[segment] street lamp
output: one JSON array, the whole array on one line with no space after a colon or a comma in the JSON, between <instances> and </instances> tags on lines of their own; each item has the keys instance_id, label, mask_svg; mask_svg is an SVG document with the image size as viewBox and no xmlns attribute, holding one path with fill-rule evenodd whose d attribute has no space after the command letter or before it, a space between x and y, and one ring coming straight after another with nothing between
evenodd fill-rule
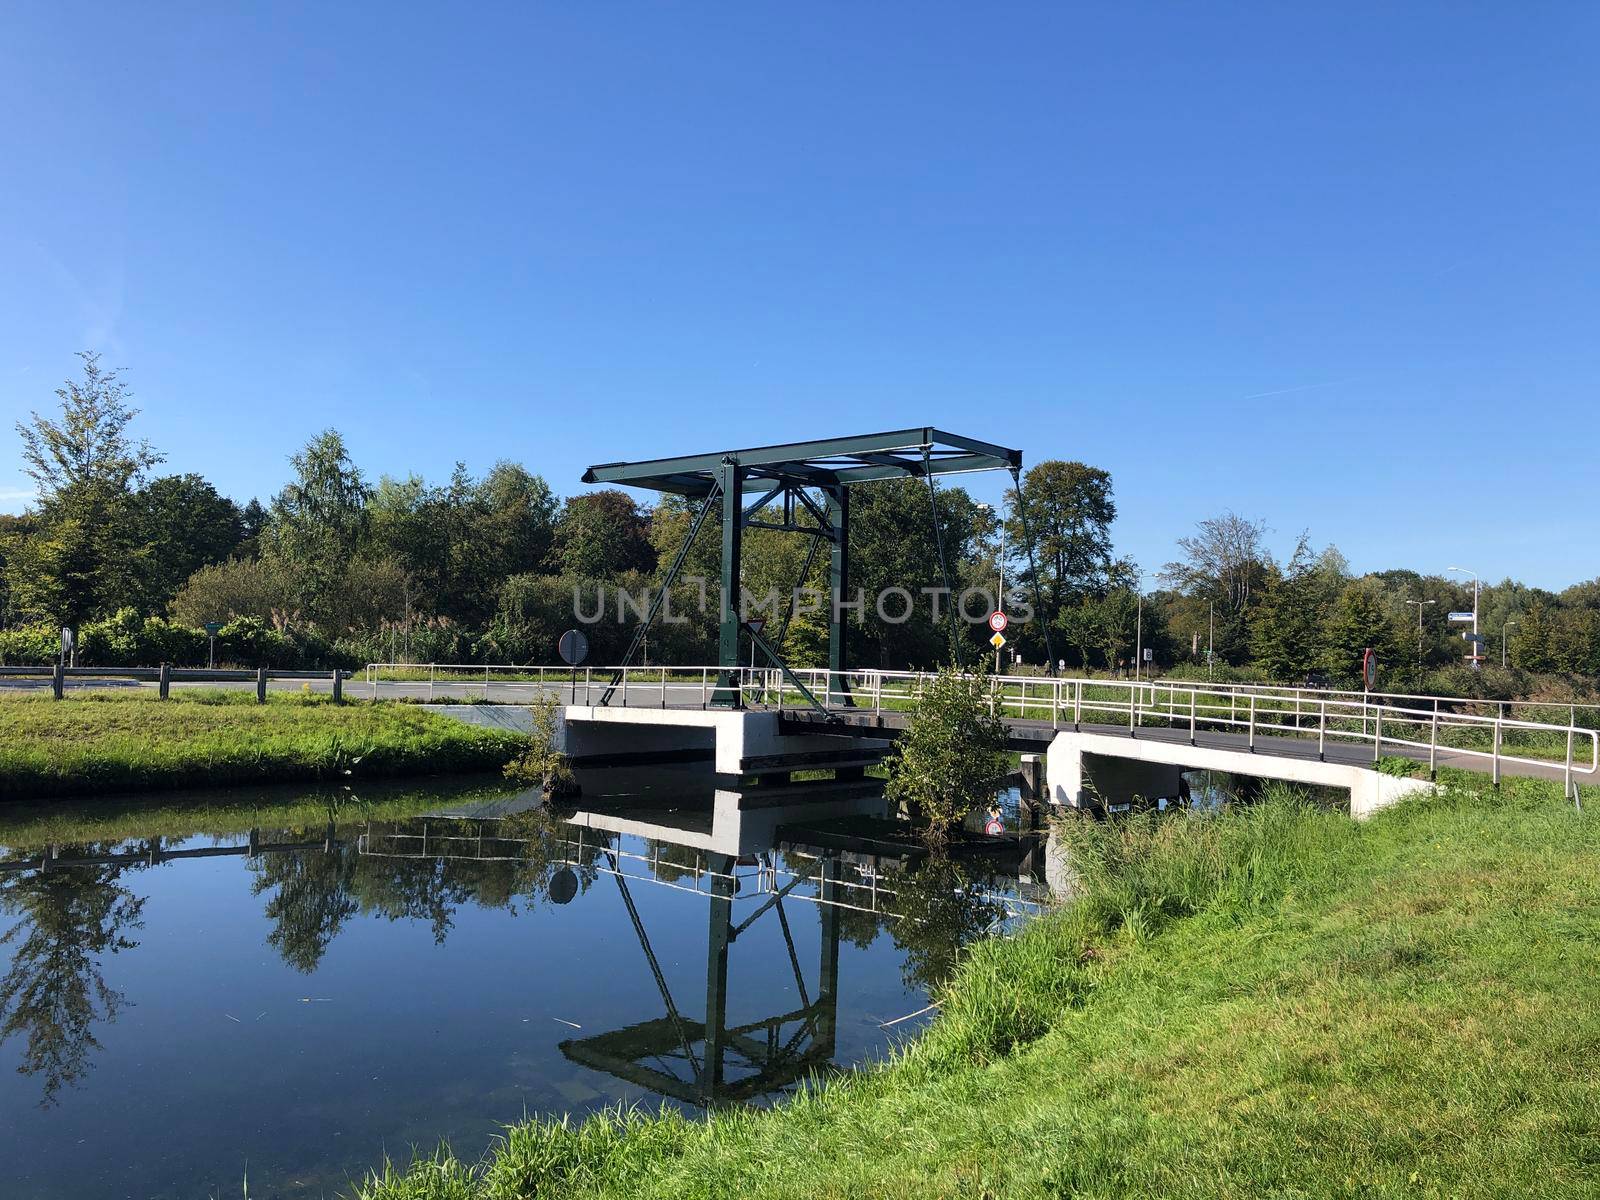
<instances>
[{"instance_id":1,"label":"street lamp","mask_svg":"<svg viewBox=\"0 0 1600 1200\"><path fill-rule=\"evenodd\" d=\"M1503 624L1502 637L1502 669L1507 669L1507 630L1512 625L1520 623L1515 620L1508 620Z\"/></svg>"},{"instance_id":2,"label":"street lamp","mask_svg":"<svg viewBox=\"0 0 1600 1200\"><path fill-rule=\"evenodd\" d=\"M1406 600L1405 604L1416 606L1418 615L1417 683L1420 688L1422 673L1423 649L1424 634L1423 619L1423 611L1426 606L1436 604L1437 600Z\"/></svg>"},{"instance_id":3,"label":"street lamp","mask_svg":"<svg viewBox=\"0 0 1600 1200\"><path fill-rule=\"evenodd\" d=\"M1481 586L1478 574L1458 566L1449 566L1447 570L1469 576L1473 582L1473 618L1472 629L1473 639L1472 669L1481 671L1481 642L1478 638L1479 630L1479 599Z\"/></svg>"}]
</instances>

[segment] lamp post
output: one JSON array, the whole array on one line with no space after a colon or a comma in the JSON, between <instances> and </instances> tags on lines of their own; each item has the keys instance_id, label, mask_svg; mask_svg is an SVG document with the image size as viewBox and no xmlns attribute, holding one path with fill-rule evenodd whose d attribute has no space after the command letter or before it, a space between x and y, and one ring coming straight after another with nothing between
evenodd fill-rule
<instances>
[{"instance_id":1,"label":"lamp post","mask_svg":"<svg viewBox=\"0 0 1600 1200\"><path fill-rule=\"evenodd\" d=\"M1469 576L1473 582L1473 623L1472 627L1473 639L1472 669L1476 671L1481 670L1481 657L1480 648L1482 643L1478 640L1479 628L1479 603L1481 584L1477 574L1459 566L1449 566L1447 570Z\"/></svg>"},{"instance_id":2,"label":"lamp post","mask_svg":"<svg viewBox=\"0 0 1600 1200\"><path fill-rule=\"evenodd\" d=\"M1507 632L1510 626L1520 623L1515 620L1509 620L1503 623L1502 636L1502 669L1507 669Z\"/></svg>"},{"instance_id":3,"label":"lamp post","mask_svg":"<svg viewBox=\"0 0 1600 1200\"><path fill-rule=\"evenodd\" d=\"M1405 604L1415 606L1418 613L1418 642L1416 675L1417 685L1420 689L1422 672L1424 632L1423 619L1424 607L1438 603L1434 600L1406 600Z\"/></svg>"}]
</instances>

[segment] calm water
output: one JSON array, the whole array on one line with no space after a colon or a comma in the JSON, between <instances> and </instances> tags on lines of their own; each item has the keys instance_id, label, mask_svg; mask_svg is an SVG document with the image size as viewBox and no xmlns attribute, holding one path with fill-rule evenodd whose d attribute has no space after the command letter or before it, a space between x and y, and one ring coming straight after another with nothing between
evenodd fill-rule
<instances>
[{"instance_id":1,"label":"calm water","mask_svg":"<svg viewBox=\"0 0 1600 1200\"><path fill-rule=\"evenodd\" d=\"M883 801L859 783L732 794L687 770L589 773L582 801L554 816L504 788L216 795L142 809L106 802L74 811L0 809L0 1146L7 1197L227 1197L254 1197L334 1195L381 1160L447 1139L465 1156L485 1148L499 1127L529 1114L580 1114L617 1103L685 1106L771 1102L811 1069L870 1061L925 1023L925 1016L886 1025L921 1008L964 944L1024 915L1046 892L1041 850L1009 849L983 866L917 866L887 847L859 841ZM761 907L792 882L782 903Z\"/></svg>"}]
</instances>

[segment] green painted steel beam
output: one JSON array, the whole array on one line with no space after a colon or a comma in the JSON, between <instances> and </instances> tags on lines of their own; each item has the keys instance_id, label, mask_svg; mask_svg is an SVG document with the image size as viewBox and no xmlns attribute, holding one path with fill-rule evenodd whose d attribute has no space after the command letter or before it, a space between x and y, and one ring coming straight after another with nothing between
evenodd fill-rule
<instances>
[{"instance_id":1,"label":"green painted steel beam","mask_svg":"<svg viewBox=\"0 0 1600 1200\"><path fill-rule=\"evenodd\" d=\"M725 459L733 458L751 476L821 486L923 474L923 450L931 452L927 473L940 474L1020 466L1021 452L928 427L635 462L614 462L591 466L582 477L585 483L613 483L690 495L703 494ZM915 451L916 461L899 457Z\"/></svg>"}]
</instances>

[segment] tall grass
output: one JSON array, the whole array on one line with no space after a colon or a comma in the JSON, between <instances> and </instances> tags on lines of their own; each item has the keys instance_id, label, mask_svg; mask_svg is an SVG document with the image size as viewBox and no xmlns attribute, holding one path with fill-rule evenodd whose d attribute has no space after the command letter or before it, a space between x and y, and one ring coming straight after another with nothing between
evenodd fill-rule
<instances>
[{"instance_id":1,"label":"tall grass","mask_svg":"<svg viewBox=\"0 0 1600 1200\"><path fill-rule=\"evenodd\" d=\"M364 1200L505 1200L538 1196L1409 1196L1592 1195L1600 1138L1600 819L1561 803L1558 787L1520 780L1493 794L1467 776L1452 777L1436 799L1407 804L1360 824L1278 789L1249 809L1066 827L1079 899L1014 936L977 945L941 996L939 1020L886 1066L820 1082L777 1110L719 1112L704 1120L627 1113L578 1124L535 1122L515 1127L483 1162L462 1162L441 1151L408 1168L387 1167L358 1190Z\"/></svg>"}]
</instances>

